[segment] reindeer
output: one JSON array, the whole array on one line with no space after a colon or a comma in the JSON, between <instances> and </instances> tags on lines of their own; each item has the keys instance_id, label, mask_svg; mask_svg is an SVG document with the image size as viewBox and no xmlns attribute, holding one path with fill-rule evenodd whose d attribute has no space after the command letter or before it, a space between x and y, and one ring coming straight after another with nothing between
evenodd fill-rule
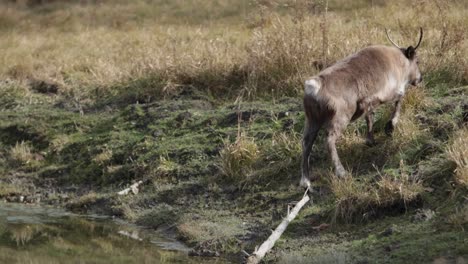
<instances>
[{"instance_id":1,"label":"reindeer","mask_svg":"<svg viewBox=\"0 0 468 264\"><path fill-rule=\"evenodd\" d=\"M395 107L391 117L385 127L385 133L390 136L399 119L402 99L405 93L405 89L408 84L416 86L423 80L418 65L418 59L415 52L421 43L423 35L423 31L421 27L419 41L415 47L401 48L390 38L386 29L387 38L395 47L376 45L365 48L341 60L305 81L304 108L306 118L302 146L302 176L300 184L305 187L310 186L309 169L309 158L312 146L320 129L325 126L327 134L327 145L335 170L335 174L339 177L344 177L346 172L339 158L336 148L336 142L348 124L364 114L367 126L366 144L371 145L375 144L373 133L373 118L375 107L387 102L395 102Z\"/></svg>"}]
</instances>

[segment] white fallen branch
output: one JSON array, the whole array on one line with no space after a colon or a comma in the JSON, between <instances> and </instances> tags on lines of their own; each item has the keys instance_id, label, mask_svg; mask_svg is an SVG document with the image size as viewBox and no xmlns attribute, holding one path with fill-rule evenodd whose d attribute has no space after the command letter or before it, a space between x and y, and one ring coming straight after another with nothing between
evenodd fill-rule
<instances>
[{"instance_id":1,"label":"white fallen branch","mask_svg":"<svg viewBox=\"0 0 468 264\"><path fill-rule=\"evenodd\" d=\"M135 240L142 241L143 241L143 239L139 237L139 235L137 231L129 232L130 231L121 230L117 232L119 234L130 238Z\"/></svg>"},{"instance_id":2,"label":"white fallen branch","mask_svg":"<svg viewBox=\"0 0 468 264\"><path fill-rule=\"evenodd\" d=\"M139 181L133 184L129 187L123 190L118 192L117 194L120 195L127 195L131 192L130 191L134 194L138 194L139 191L138 186L142 184L143 182L144 181Z\"/></svg>"},{"instance_id":3,"label":"white fallen branch","mask_svg":"<svg viewBox=\"0 0 468 264\"><path fill-rule=\"evenodd\" d=\"M307 189L303 197L295 206L291 211L280 224L273 232L270 236L260 247L255 249L255 250L247 259L247 264L255 264L259 263L266 254L271 249L282 234L286 229L290 222L295 219L295 218L301 209L311 198L307 195L309 189Z\"/></svg>"}]
</instances>

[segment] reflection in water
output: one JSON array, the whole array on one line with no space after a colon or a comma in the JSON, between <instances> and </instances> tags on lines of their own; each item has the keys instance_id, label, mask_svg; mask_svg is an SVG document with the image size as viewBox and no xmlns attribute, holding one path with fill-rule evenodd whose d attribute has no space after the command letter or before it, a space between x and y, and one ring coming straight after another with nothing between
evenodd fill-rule
<instances>
[{"instance_id":1,"label":"reflection in water","mask_svg":"<svg viewBox=\"0 0 468 264\"><path fill-rule=\"evenodd\" d=\"M134 263L227 263L222 259L213 259L191 258L187 256L187 248L178 242L164 238L154 233L126 223L118 222L108 218L96 217L85 217L76 215L54 208L0 203L0 263Z\"/></svg>"},{"instance_id":2,"label":"reflection in water","mask_svg":"<svg viewBox=\"0 0 468 264\"><path fill-rule=\"evenodd\" d=\"M15 241L16 241L17 246L22 246L24 245L32 239L35 232L35 231L31 226L27 225L14 225L9 231L11 234L11 239Z\"/></svg>"}]
</instances>

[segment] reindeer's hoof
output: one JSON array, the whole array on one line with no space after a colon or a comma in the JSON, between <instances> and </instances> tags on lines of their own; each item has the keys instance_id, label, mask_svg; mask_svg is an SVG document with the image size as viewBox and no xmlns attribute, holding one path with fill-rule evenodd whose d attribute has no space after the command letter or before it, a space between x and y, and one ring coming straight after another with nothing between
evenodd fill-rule
<instances>
[{"instance_id":1,"label":"reindeer's hoof","mask_svg":"<svg viewBox=\"0 0 468 264\"><path fill-rule=\"evenodd\" d=\"M346 170L343 168L337 168L335 171L335 175L340 178L345 178L347 174Z\"/></svg>"},{"instance_id":2,"label":"reindeer's hoof","mask_svg":"<svg viewBox=\"0 0 468 264\"><path fill-rule=\"evenodd\" d=\"M305 177L302 177L300 182L300 186L305 188L309 188L311 185L311 183L309 179Z\"/></svg>"},{"instance_id":3,"label":"reindeer's hoof","mask_svg":"<svg viewBox=\"0 0 468 264\"><path fill-rule=\"evenodd\" d=\"M386 124L385 128L385 132L387 136L392 136L393 130L394 132L394 127L392 122L390 121Z\"/></svg>"},{"instance_id":4,"label":"reindeer's hoof","mask_svg":"<svg viewBox=\"0 0 468 264\"><path fill-rule=\"evenodd\" d=\"M372 138L366 138L366 140L365 144L370 147L371 147L376 145L376 141Z\"/></svg>"}]
</instances>

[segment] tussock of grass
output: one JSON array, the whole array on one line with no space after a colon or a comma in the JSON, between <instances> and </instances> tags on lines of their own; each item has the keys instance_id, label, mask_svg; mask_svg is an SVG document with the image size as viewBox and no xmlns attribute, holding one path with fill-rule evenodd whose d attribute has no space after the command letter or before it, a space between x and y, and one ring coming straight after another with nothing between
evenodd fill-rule
<instances>
[{"instance_id":1,"label":"tussock of grass","mask_svg":"<svg viewBox=\"0 0 468 264\"><path fill-rule=\"evenodd\" d=\"M11 109L19 106L23 104L26 98L29 97L29 93L27 89L24 84L8 80L6 81L0 81L0 110Z\"/></svg>"},{"instance_id":2,"label":"tussock of grass","mask_svg":"<svg viewBox=\"0 0 468 264\"><path fill-rule=\"evenodd\" d=\"M300 165L300 160L302 152L301 137L299 133L293 132L280 132L273 134L272 138L261 145L260 151L259 160L255 166L255 170L252 172L251 183L267 185L274 189L287 182L294 181L297 174L297 169Z\"/></svg>"},{"instance_id":3,"label":"tussock of grass","mask_svg":"<svg viewBox=\"0 0 468 264\"><path fill-rule=\"evenodd\" d=\"M105 215L121 215L125 213L129 213L125 211L125 209L120 207L116 202L118 198L115 192L109 193L97 192L93 190L83 195L72 198L66 205L67 208L72 211L81 213L86 212L90 212L97 213ZM128 216L132 216L130 213Z\"/></svg>"},{"instance_id":4,"label":"tussock of grass","mask_svg":"<svg viewBox=\"0 0 468 264\"><path fill-rule=\"evenodd\" d=\"M447 218L447 222L448 224L462 228L464 230L465 227L468 226L468 205L465 204L465 205L459 208L456 208L455 212L448 216Z\"/></svg>"},{"instance_id":5,"label":"tussock of grass","mask_svg":"<svg viewBox=\"0 0 468 264\"><path fill-rule=\"evenodd\" d=\"M108 149L103 149L101 153L98 154L94 157L93 161L99 164L105 164L109 162L112 158L113 154L112 150Z\"/></svg>"},{"instance_id":6,"label":"tussock of grass","mask_svg":"<svg viewBox=\"0 0 468 264\"><path fill-rule=\"evenodd\" d=\"M159 163L155 169L155 172L156 180L161 181L167 180L176 177L177 174L180 168L179 164L176 162L172 160L167 156L160 156L159 159Z\"/></svg>"},{"instance_id":7,"label":"tussock of grass","mask_svg":"<svg viewBox=\"0 0 468 264\"><path fill-rule=\"evenodd\" d=\"M61 134L63 135L58 135L53 138L50 143L50 150L56 153L60 153L70 141L71 140L69 136L65 135Z\"/></svg>"},{"instance_id":8,"label":"tussock of grass","mask_svg":"<svg viewBox=\"0 0 468 264\"><path fill-rule=\"evenodd\" d=\"M353 172L366 174L374 170L374 167L381 169L385 167L398 167L401 159L411 165L419 162L424 156L429 147L432 143L432 136L417 117L418 111L412 106L408 106L402 112L392 136L388 137L384 132L385 125L390 119L393 106L389 105L383 107L376 112L376 121L374 127L374 134L377 144L371 147L364 144L367 131L367 127L364 121L359 121L350 125L341 138L337 146L340 156L346 167Z\"/></svg>"},{"instance_id":9,"label":"tussock of grass","mask_svg":"<svg viewBox=\"0 0 468 264\"><path fill-rule=\"evenodd\" d=\"M447 148L446 153L449 159L455 163L456 163L456 166L454 178L456 183L467 188L468 188L468 128L464 128L457 132L453 139L452 144Z\"/></svg>"},{"instance_id":10,"label":"tussock of grass","mask_svg":"<svg viewBox=\"0 0 468 264\"><path fill-rule=\"evenodd\" d=\"M138 217L137 213L135 212L134 208L131 207L127 204L123 204L121 208L122 212L122 216L126 219L130 221L136 221Z\"/></svg>"},{"instance_id":11,"label":"tussock of grass","mask_svg":"<svg viewBox=\"0 0 468 264\"><path fill-rule=\"evenodd\" d=\"M0 182L0 197L3 197L14 194L20 194L24 191L20 186L3 182Z\"/></svg>"},{"instance_id":12,"label":"tussock of grass","mask_svg":"<svg viewBox=\"0 0 468 264\"><path fill-rule=\"evenodd\" d=\"M404 172L400 172L399 177L394 175L388 174L382 175L380 179L377 181L378 191L374 194L377 199L379 205L387 206L392 204L396 201L402 201L405 205L415 199L423 190L422 182L415 179L410 179L410 176Z\"/></svg>"},{"instance_id":13,"label":"tussock of grass","mask_svg":"<svg viewBox=\"0 0 468 264\"><path fill-rule=\"evenodd\" d=\"M100 198L100 195L93 191L90 192L79 197L78 197L74 203L75 205L79 207L94 203Z\"/></svg>"},{"instance_id":14,"label":"tussock of grass","mask_svg":"<svg viewBox=\"0 0 468 264\"><path fill-rule=\"evenodd\" d=\"M273 135L271 142L271 148L265 151L267 154L267 159L270 160L290 160L290 161L298 159L302 152L301 137L300 133L289 133L281 132Z\"/></svg>"},{"instance_id":15,"label":"tussock of grass","mask_svg":"<svg viewBox=\"0 0 468 264\"><path fill-rule=\"evenodd\" d=\"M27 143L23 141L20 143L18 143L10 149L10 159L15 163L22 165L32 162L34 159L34 155L32 152L31 148L28 143Z\"/></svg>"},{"instance_id":16,"label":"tussock of grass","mask_svg":"<svg viewBox=\"0 0 468 264\"><path fill-rule=\"evenodd\" d=\"M426 135L425 130L421 128L419 123L416 118L416 112L409 107L401 116L393 134L393 140L397 145L402 146L416 140L421 140Z\"/></svg>"},{"instance_id":17,"label":"tussock of grass","mask_svg":"<svg viewBox=\"0 0 468 264\"><path fill-rule=\"evenodd\" d=\"M433 99L429 97L427 92L424 87L420 86L415 87L411 87L407 90L403 99L403 111L406 111L407 109L414 110L418 111L433 104L432 100Z\"/></svg>"},{"instance_id":18,"label":"tussock of grass","mask_svg":"<svg viewBox=\"0 0 468 264\"><path fill-rule=\"evenodd\" d=\"M220 152L220 162L219 166L221 170L223 175L226 176L226 180L230 182L235 181L241 181L246 179L251 171L255 163L259 157L259 151L258 147L253 138L248 137L244 132L238 134L235 142L231 143L227 140L225 141L223 149Z\"/></svg>"},{"instance_id":19,"label":"tussock of grass","mask_svg":"<svg viewBox=\"0 0 468 264\"><path fill-rule=\"evenodd\" d=\"M415 179L411 179L409 175L401 171L400 174L386 173L380 175L375 179L354 177L348 176L342 179L335 176L331 176L330 183L330 187L336 199L335 216L346 221L351 221L359 219L365 219L373 215L380 210L385 208L389 208L393 206L405 206L410 202L416 199L423 190L422 182Z\"/></svg>"}]
</instances>

